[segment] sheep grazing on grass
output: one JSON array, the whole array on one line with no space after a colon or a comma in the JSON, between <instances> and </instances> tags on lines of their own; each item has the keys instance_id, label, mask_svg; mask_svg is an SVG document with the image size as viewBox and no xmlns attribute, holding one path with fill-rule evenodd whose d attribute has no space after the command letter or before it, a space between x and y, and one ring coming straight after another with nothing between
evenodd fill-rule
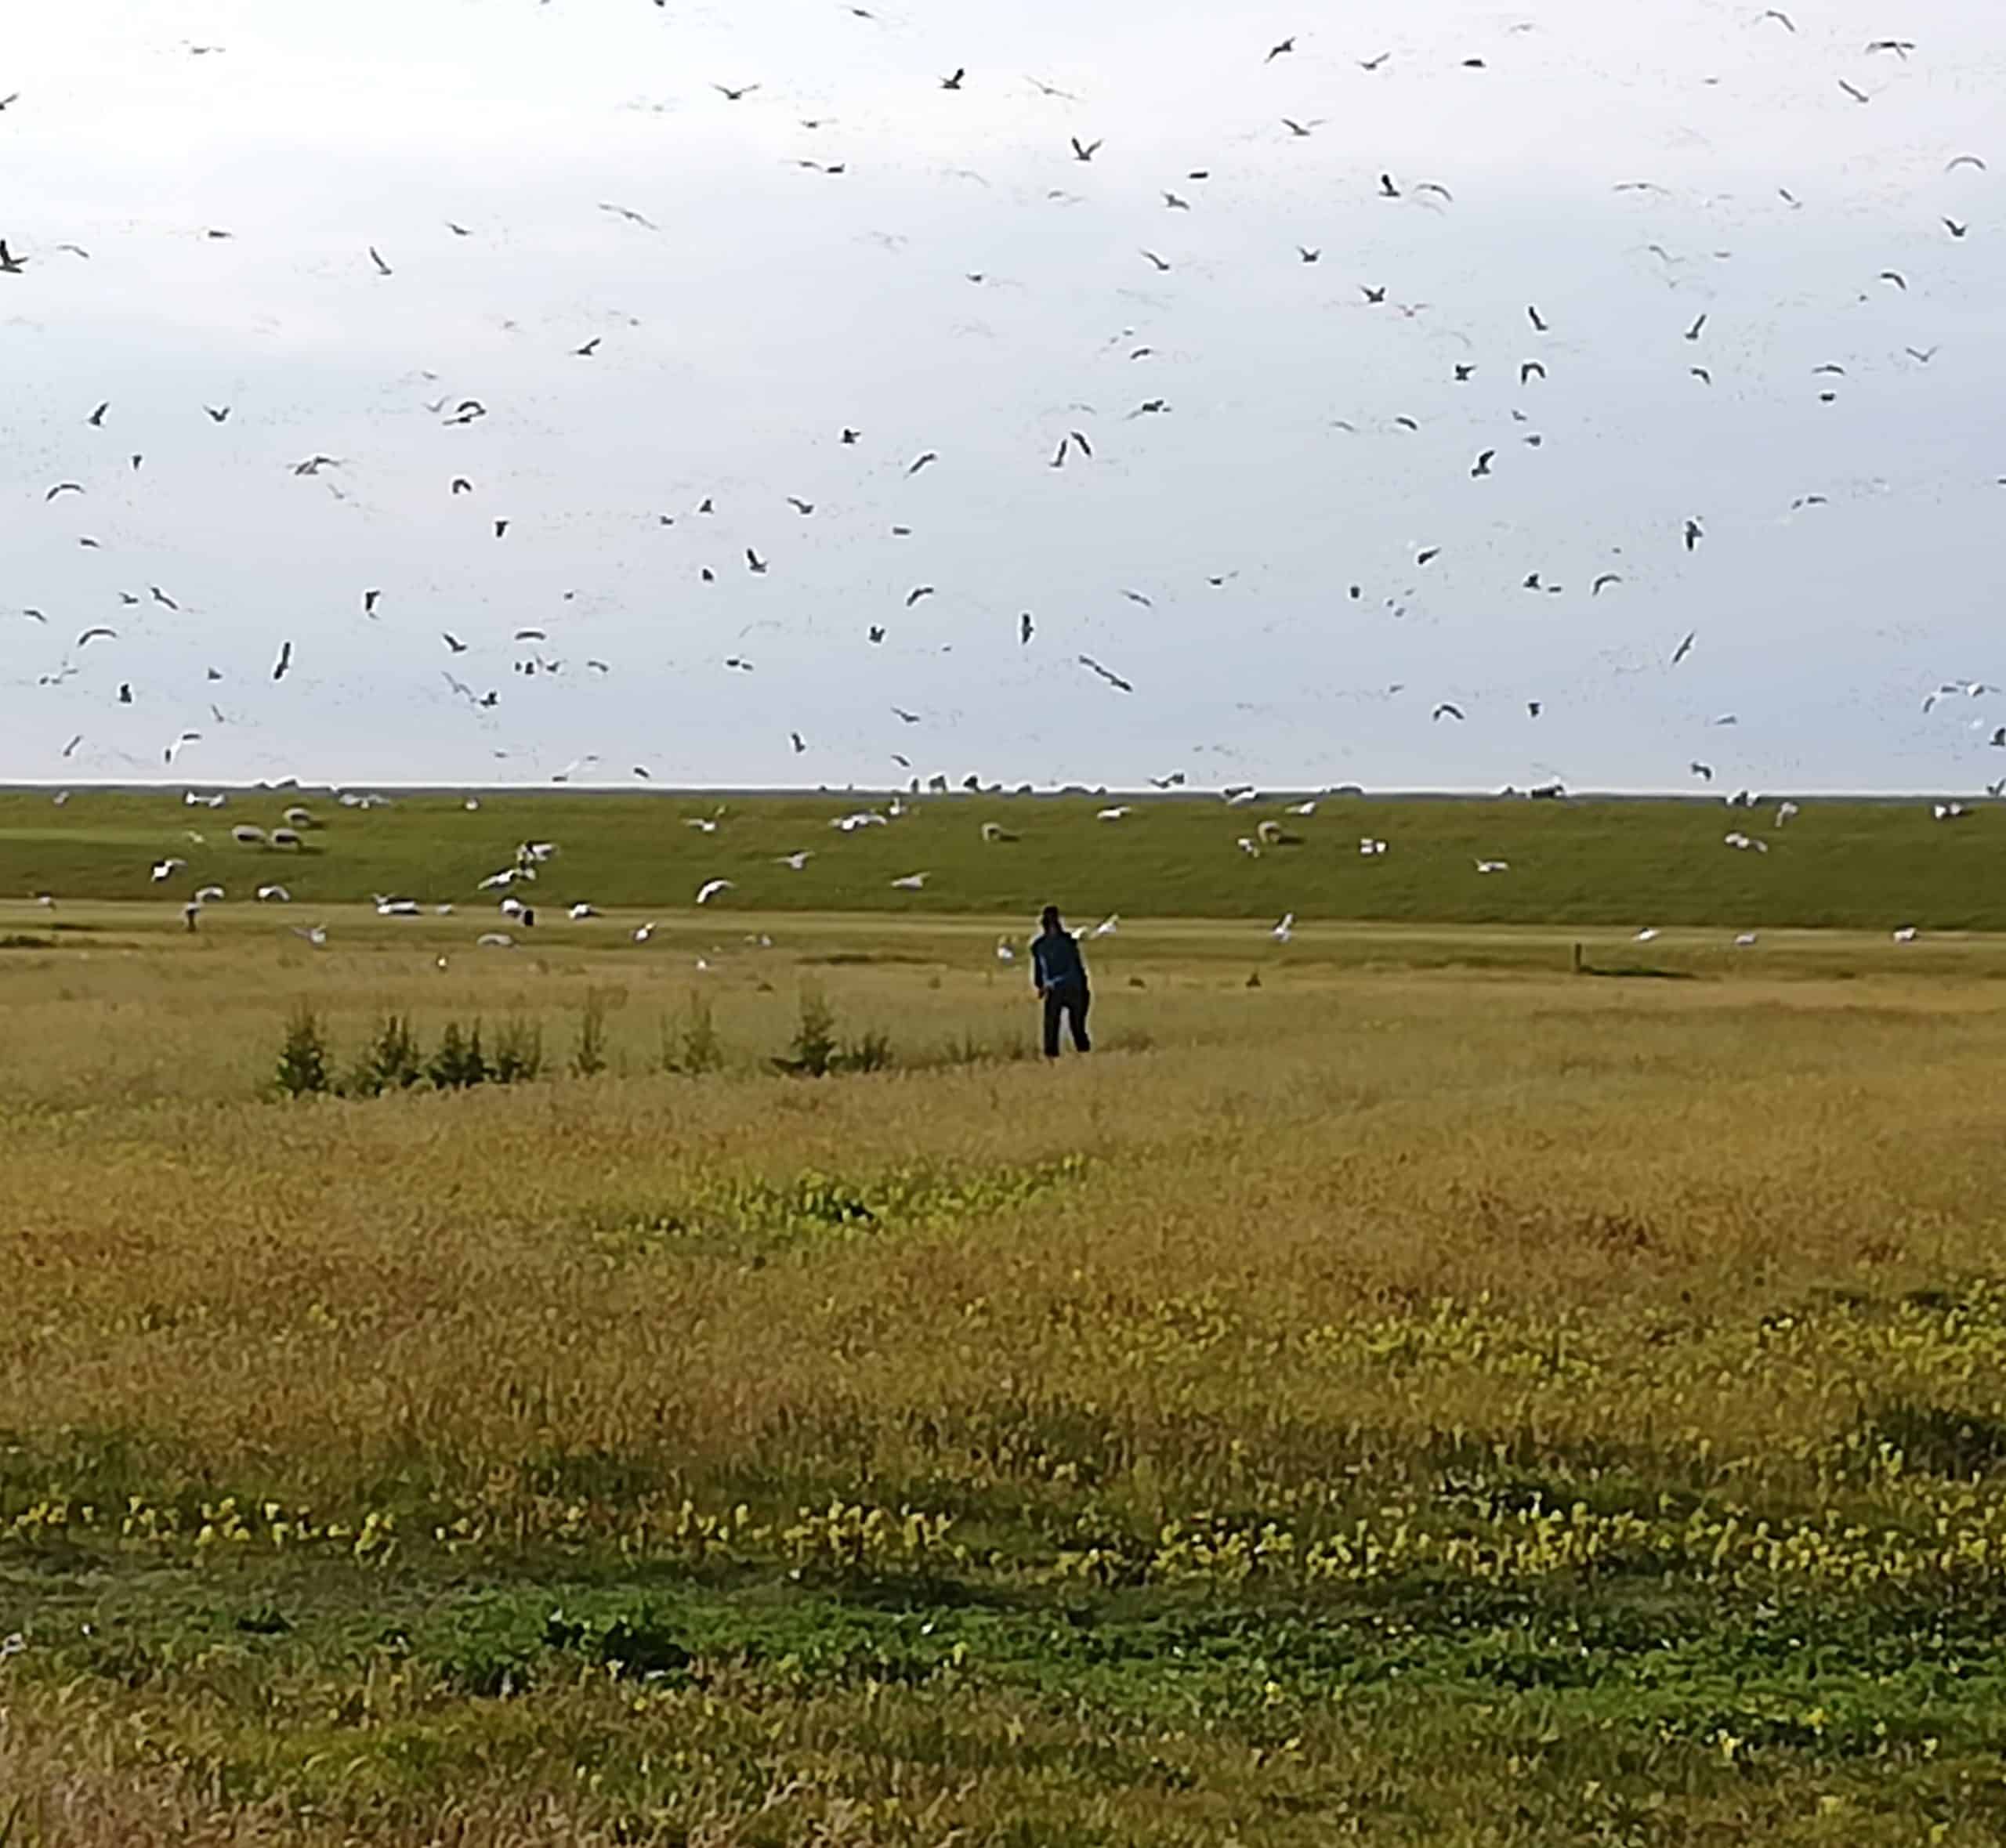
<instances>
[{"instance_id":1,"label":"sheep grazing on grass","mask_svg":"<svg viewBox=\"0 0 2006 1848\"><path fill-rule=\"evenodd\" d=\"M276 848L298 850L303 846L303 839L299 833L291 828L278 828L273 830L269 837L270 845Z\"/></svg>"},{"instance_id":2,"label":"sheep grazing on grass","mask_svg":"<svg viewBox=\"0 0 2006 1848\"><path fill-rule=\"evenodd\" d=\"M263 829L248 824L240 824L232 827L232 839L239 845L247 847L259 847L268 844L268 838Z\"/></svg>"},{"instance_id":3,"label":"sheep grazing on grass","mask_svg":"<svg viewBox=\"0 0 2006 1848\"><path fill-rule=\"evenodd\" d=\"M319 825L310 810L302 806L294 806L284 810L283 819L287 826L293 829L302 830L311 830Z\"/></svg>"}]
</instances>

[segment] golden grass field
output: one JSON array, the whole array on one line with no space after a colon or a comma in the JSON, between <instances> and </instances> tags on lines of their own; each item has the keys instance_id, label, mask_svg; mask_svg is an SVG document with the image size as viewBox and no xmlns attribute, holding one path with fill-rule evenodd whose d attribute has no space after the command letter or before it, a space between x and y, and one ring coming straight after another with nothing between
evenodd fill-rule
<instances>
[{"instance_id":1,"label":"golden grass field","mask_svg":"<svg viewBox=\"0 0 2006 1848\"><path fill-rule=\"evenodd\" d=\"M994 957L1003 920L686 917L639 946L624 916L479 953L469 924L328 908L324 950L245 906L185 935L168 906L0 906L0 933L57 944L0 951L0 1793L3 1843L1992 1843L2006 1832L2006 942L1781 933L1736 952L1724 935L1312 927L1284 947L1250 924L1136 927L1093 946L1099 1051L1045 1067L1022 971ZM317 1009L342 1068L390 1008L433 1040L448 1016L540 1024L550 1070L534 1084L284 1101L270 1082L289 1013ZM849 1029L888 1033L896 1069L813 1081L777 1074L808 980ZM724 1069L664 1073L696 993L708 996ZM563 1072L588 995L607 1021L608 1071Z\"/></svg>"}]
</instances>

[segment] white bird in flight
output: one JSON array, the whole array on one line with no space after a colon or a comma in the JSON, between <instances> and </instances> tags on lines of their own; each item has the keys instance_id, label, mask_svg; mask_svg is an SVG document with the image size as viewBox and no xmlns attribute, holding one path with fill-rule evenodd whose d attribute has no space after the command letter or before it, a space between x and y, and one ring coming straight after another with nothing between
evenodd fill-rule
<instances>
[{"instance_id":1,"label":"white bird in flight","mask_svg":"<svg viewBox=\"0 0 2006 1848\"><path fill-rule=\"evenodd\" d=\"M698 906L706 905L712 899L724 891L734 888L734 881L722 878L714 878L705 882L699 888L696 895L695 902Z\"/></svg>"},{"instance_id":2,"label":"white bird in flight","mask_svg":"<svg viewBox=\"0 0 2006 1848\"><path fill-rule=\"evenodd\" d=\"M1277 942L1287 943L1291 938L1296 915L1291 911L1286 913L1272 929L1270 935Z\"/></svg>"},{"instance_id":3,"label":"white bird in flight","mask_svg":"<svg viewBox=\"0 0 2006 1848\"><path fill-rule=\"evenodd\" d=\"M893 888L917 891L923 889L929 874L925 872L919 872L896 879L891 882Z\"/></svg>"}]
</instances>

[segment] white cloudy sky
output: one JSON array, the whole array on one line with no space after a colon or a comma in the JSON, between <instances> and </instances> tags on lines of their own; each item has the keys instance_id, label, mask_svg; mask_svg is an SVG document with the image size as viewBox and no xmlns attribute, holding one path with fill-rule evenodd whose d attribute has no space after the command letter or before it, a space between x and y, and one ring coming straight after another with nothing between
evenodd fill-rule
<instances>
[{"instance_id":1,"label":"white cloudy sky","mask_svg":"<svg viewBox=\"0 0 2006 1848\"><path fill-rule=\"evenodd\" d=\"M1751 3L1407 0L1369 30L1333 5L884 0L863 18L839 0L72 1L13 10L0 44L0 234L26 265L0 279L0 777L542 781L581 759L576 780L878 784L916 772L1124 783L1181 768L1196 782L1681 787L1699 758L1729 787L1974 789L2006 771L2006 696L1921 702L1939 681L2004 681L2006 13L1988 0L1798 0L1793 32ZM1093 453L1048 465L1071 429Z\"/></svg>"}]
</instances>

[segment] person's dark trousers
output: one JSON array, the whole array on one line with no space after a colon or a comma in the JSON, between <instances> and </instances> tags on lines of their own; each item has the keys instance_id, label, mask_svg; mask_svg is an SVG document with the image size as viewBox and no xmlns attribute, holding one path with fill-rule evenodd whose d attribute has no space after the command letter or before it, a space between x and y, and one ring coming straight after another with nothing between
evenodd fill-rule
<instances>
[{"instance_id":1,"label":"person's dark trousers","mask_svg":"<svg viewBox=\"0 0 2006 1848\"><path fill-rule=\"evenodd\" d=\"M1091 1001L1090 990L1083 985L1068 985L1048 989L1044 995L1044 1051L1046 1057L1054 1058L1059 1055L1062 1017L1069 1023L1073 1043L1080 1053L1092 1050L1086 1023Z\"/></svg>"}]
</instances>

